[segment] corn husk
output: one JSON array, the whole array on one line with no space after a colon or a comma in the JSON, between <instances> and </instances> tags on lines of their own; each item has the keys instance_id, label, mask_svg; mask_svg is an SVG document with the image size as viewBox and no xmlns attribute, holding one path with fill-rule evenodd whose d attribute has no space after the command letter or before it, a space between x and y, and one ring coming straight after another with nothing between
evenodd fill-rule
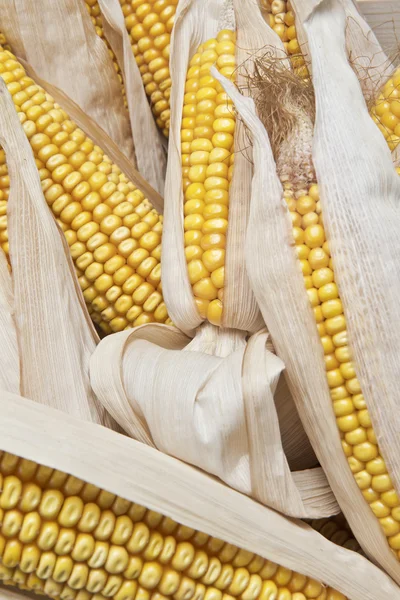
<instances>
[{"instance_id":1,"label":"corn husk","mask_svg":"<svg viewBox=\"0 0 400 600\"><path fill-rule=\"evenodd\" d=\"M377 85L381 85L391 66L389 59L383 51L375 35L356 7L352 0L340 0L345 12L346 24L345 44L353 66L359 77L364 92L369 94L375 90ZM304 23L314 9L319 4L321 0L293 0L291 4L296 15L296 31L301 50L310 63L310 56L307 35L304 27ZM309 63L309 69L312 74L313 65Z\"/></svg>"},{"instance_id":2,"label":"corn husk","mask_svg":"<svg viewBox=\"0 0 400 600\"><path fill-rule=\"evenodd\" d=\"M20 387L20 372L19 355L16 328L14 316L14 296L12 286L12 281L6 257L1 249L0 256L0 389L4 389L11 392L19 393Z\"/></svg>"},{"instance_id":3,"label":"corn husk","mask_svg":"<svg viewBox=\"0 0 400 600\"><path fill-rule=\"evenodd\" d=\"M104 33L113 50L124 75L124 82L129 112L132 134L135 146L136 161L138 169L143 176L158 192L163 193L166 167L166 157L162 135L157 129L143 85L140 72L133 53L120 4L118 0L99 0L99 4L103 17Z\"/></svg>"},{"instance_id":4,"label":"corn husk","mask_svg":"<svg viewBox=\"0 0 400 600\"><path fill-rule=\"evenodd\" d=\"M400 591L390 578L360 555L331 543L304 523L289 519L232 490L199 471L149 447L94 424L83 422L43 405L29 401L17 395L6 392L0 396L0 448L44 465L59 469L128 500L145 506L189 527L199 530L330 585L340 591L352 600L400 600Z\"/></svg>"},{"instance_id":5,"label":"corn husk","mask_svg":"<svg viewBox=\"0 0 400 600\"><path fill-rule=\"evenodd\" d=\"M396 581L400 580L399 563L392 553L376 519L362 495L347 464L342 448L326 380L322 349L291 240L291 224L281 185L277 175L269 139L255 112L253 101L240 95L232 84L225 80L224 84L252 135L255 173L248 235L246 245L247 266L252 285L272 337L277 353L285 362L289 385L306 430L341 507L353 531L364 550L385 568ZM369 117L359 85L344 54L344 13L340 5L322 1L308 22L308 33L314 56L314 82L317 90L318 124L314 158L324 169L318 169L322 175L322 194L324 209L324 223L333 238L333 260L339 253L338 230L345 227L353 210L364 211L356 227L352 218L353 231L340 234L340 240L349 251L351 239L351 262L345 282L352 272L354 279L361 272L353 270L361 257L355 242L359 233L359 224L370 209L376 230L376 205L387 206L383 211L395 218L394 196L397 183L388 151ZM393 258L397 252L397 244L389 234L394 224L389 226L387 239L383 227L369 239L369 251L378 263L386 254L385 245ZM329 221L334 201L343 207L346 200L348 211L341 223ZM362 158L365 152L368 167L376 160L372 173L377 177L375 184L365 172ZM362 315L362 330L368 345L370 331ZM372 364L379 363L378 355L382 347L378 340ZM371 312L380 311L373 295L368 298L371 303ZM384 337L396 323L396 310L393 321L386 325ZM382 234L374 251L370 246L375 243L380 230ZM389 351L394 359L396 347L394 342ZM371 266L362 273L375 273L375 267ZM330 40L329 52L321 35ZM344 113L354 104L355 108L345 118ZM347 301L357 307L360 299ZM335 101L338 105L329 113L330 108ZM354 121L349 128L350 114ZM254 261L255 254L263 259ZM395 262L391 259L384 268ZM380 354L387 359L387 351ZM397 267L393 264L388 273ZM355 320L355 311L350 309ZM341 274L345 269L343 262Z\"/></svg>"},{"instance_id":6,"label":"corn husk","mask_svg":"<svg viewBox=\"0 0 400 600\"><path fill-rule=\"evenodd\" d=\"M6 36L15 54L30 63L40 77L58 87L74 100L78 105L104 129L131 161L135 160L134 145L130 129L129 116L124 106L120 83L105 43L97 35L83 0L42 0L38 2L34 0L16 0L11 3L6 0L0 0L0 29Z\"/></svg>"},{"instance_id":7,"label":"corn husk","mask_svg":"<svg viewBox=\"0 0 400 600\"><path fill-rule=\"evenodd\" d=\"M289 416L288 406L295 409L282 377L283 363L269 350L268 333L264 330L252 336L247 344L244 335L234 330L226 331L224 335L211 325L201 328L199 335L192 341L174 327L151 324L111 336L103 340L92 357L90 371L91 383L98 398L118 423L133 437L215 475L232 487L292 516L333 515L339 510L321 469L291 471L291 467L303 468L306 460L304 447L298 448L302 430L298 421ZM313 455L308 446L308 459L313 465ZM281 427L288 433L281 437Z\"/></svg>"}]
</instances>

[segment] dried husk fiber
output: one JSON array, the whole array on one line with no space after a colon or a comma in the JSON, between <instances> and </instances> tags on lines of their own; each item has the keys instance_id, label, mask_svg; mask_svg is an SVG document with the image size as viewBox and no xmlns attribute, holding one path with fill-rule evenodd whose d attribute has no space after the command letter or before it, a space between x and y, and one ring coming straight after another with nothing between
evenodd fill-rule
<instances>
[{"instance_id":1,"label":"dried husk fiber","mask_svg":"<svg viewBox=\"0 0 400 600\"><path fill-rule=\"evenodd\" d=\"M389 577L362 556L332 543L302 522L287 518L226 487L212 478L187 465L136 441L94 424L81 421L46 406L32 402L20 396L6 392L0 396L0 449L68 473L128 500L143 505L187 526L201 531L311 577L335 588L352 600L400 600L400 590Z\"/></svg>"},{"instance_id":2,"label":"dried husk fiber","mask_svg":"<svg viewBox=\"0 0 400 600\"><path fill-rule=\"evenodd\" d=\"M400 280L397 274L399 239L395 232L399 222L399 185L385 141L370 118L359 84L348 62L344 45L345 13L339 2L323 0L306 22L314 68L314 83L317 99L317 116L313 157L320 186L324 218L349 327L350 346L354 345L356 369L365 392L377 436L385 457L387 443L394 444L387 454L388 466L396 481L391 456L399 457L399 440L394 438L393 431L398 430L396 409L379 410L373 396L381 389L379 406L390 407L395 402L398 347L398 308L392 301ZM253 143L254 173L249 229L246 245L247 265L252 285L271 335L277 354L284 360L290 388L309 437L341 507L363 549L386 569L396 581L400 580L399 564L391 551L375 517L358 489L343 453L326 380L322 349L291 240L291 224L281 184L276 173L273 155L267 133L256 115L253 101L242 96L231 83L225 80L224 84L251 134ZM392 373L371 383L372 372L365 367L367 360L379 369L384 359ZM385 298L382 305L376 289L370 293L375 281ZM377 205L382 220L377 224ZM374 334L379 325L380 338ZM393 381L389 394L387 386Z\"/></svg>"}]
</instances>

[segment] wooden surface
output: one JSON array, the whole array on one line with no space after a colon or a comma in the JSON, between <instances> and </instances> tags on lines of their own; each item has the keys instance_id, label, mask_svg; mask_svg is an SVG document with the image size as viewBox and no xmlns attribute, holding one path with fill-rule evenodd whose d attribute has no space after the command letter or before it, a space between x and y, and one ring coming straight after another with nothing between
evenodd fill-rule
<instances>
[{"instance_id":1,"label":"wooden surface","mask_svg":"<svg viewBox=\"0 0 400 600\"><path fill-rule=\"evenodd\" d=\"M393 56L400 48L400 0L358 0L357 4L361 12L373 30L385 51Z\"/></svg>"}]
</instances>

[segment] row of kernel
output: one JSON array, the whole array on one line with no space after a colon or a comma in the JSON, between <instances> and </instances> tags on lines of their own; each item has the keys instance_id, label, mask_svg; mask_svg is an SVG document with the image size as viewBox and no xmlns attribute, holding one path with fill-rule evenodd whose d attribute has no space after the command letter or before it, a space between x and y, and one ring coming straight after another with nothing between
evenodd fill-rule
<instances>
[{"instance_id":1,"label":"row of kernel","mask_svg":"<svg viewBox=\"0 0 400 600\"><path fill-rule=\"evenodd\" d=\"M261 0L262 8L267 12L269 25L281 39L290 58L296 74L303 79L308 78L309 75L307 67L298 42L295 21L295 15L292 7L289 1L281 0Z\"/></svg>"},{"instance_id":2,"label":"row of kernel","mask_svg":"<svg viewBox=\"0 0 400 600\"><path fill-rule=\"evenodd\" d=\"M170 108L169 101L170 97L171 79L169 70L170 40L178 0L120 0L121 5L125 20L126 27L130 36L132 50L139 68L146 93L150 100L157 124L167 137L170 124Z\"/></svg>"},{"instance_id":3,"label":"row of kernel","mask_svg":"<svg viewBox=\"0 0 400 600\"><path fill-rule=\"evenodd\" d=\"M378 519L392 549L400 551L400 501L394 489L383 458L380 453L369 415L355 371L347 338L346 322L334 275L333 265L323 226L318 188L317 184L312 184L307 191L299 191L294 195L286 189L286 199L291 212L296 249L300 262L308 295L324 350L326 371L338 427L341 433L343 448L357 483L370 507Z\"/></svg>"},{"instance_id":4,"label":"row of kernel","mask_svg":"<svg viewBox=\"0 0 400 600\"><path fill-rule=\"evenodd\" d=\"M189 276L197 306L202 317L216 325L220 325L222 316L226 236L228 222L229 198L229 187L232 176L234 156L233 151L235 120L232 103L224 92L222 87L210 74L210 68L215 61L220 72L227 77L232 77L235 67L235 33L229 29L219 32L216 39L209 40L200 46L190 62L186 83L181 134L182 148L182 165L183 185L185 201L184 208L185 251Z\"/></svg>"}]
</instances>

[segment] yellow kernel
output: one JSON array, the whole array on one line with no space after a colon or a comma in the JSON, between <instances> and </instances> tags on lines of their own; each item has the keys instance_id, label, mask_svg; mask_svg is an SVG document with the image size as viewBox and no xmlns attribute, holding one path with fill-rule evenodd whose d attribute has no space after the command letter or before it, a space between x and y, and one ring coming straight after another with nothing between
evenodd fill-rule
<instances>
[{"instance_id":1,"label":"yellow kernel","mask_svg":"<svg viewBox=\"0 0 400 600\"><path fill-rule=\"evenodd\" d=\"M357 428L350 432L346 433L345 438L348 443L353 446L359 444L363 443L367 441L367 435L365 429L362 427L357 427Z\"/></svg>"},{"instance_id":2,"label":"yellow kernel","mask_svg":"<svg viewBox=\"0 0 400 600\"><path fill-rule=\"evenodd\" d=\"M377 457L378 454L377 447L369 442L364 442L364 443L354 446L353 451L355 457L364 462L367 462Z\"/></svg>"}]
</instances>

